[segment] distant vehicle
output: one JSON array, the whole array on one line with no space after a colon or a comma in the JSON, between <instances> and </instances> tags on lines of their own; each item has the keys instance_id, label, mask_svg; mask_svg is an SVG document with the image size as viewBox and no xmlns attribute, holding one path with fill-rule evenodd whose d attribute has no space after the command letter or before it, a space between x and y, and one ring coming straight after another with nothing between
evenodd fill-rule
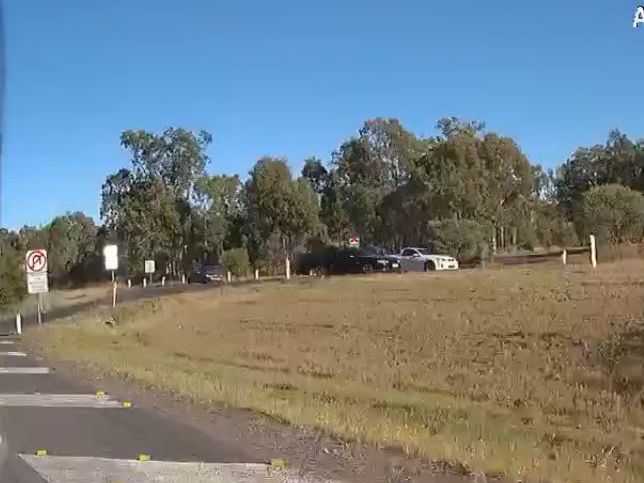
<instances>
[{"instance_id":1,"label":"distant vehicle","mask_svg":"<svg viewBox=\"0 0 644 483\"><path fill-rule=\"evenodd\" d=\"M396 257L389 255L382 249L375 247L356 248L352 247L340 248L328 246L310 253L302 254L297 262L296 272L302 274L316 275L327 274L341 274L383 272L395 272L400 271L400 264Z\"/></svg>"},{"instance_id":2,"label":"distant vehicle","mask_svg":"<svg viewBox=\"0 0 644 483\"><path fill-rule=\"evenodd\" d=\"M196 267L188 278L188 283L203 283L205 284L215 282L224 282L224 273L225 271L223 266L219 264L205 264Z\"/></svg>"},{"instance_id":3,"label":"distant vehicle","mask_svg":"<svg viewBox=\"0 0 644 483\"><path fill-rule=\"evenodd\" d=\"M447 255L437 254L433 254L428 248L408 247L403 249L397 258L400 262L402 271L410 272L413 271L426 271L459 270L459 264L455 258Z\"/></svg>"},{"instance_id":4,"label":"distant vehicle","mask_svg":"<svg viewBox=\"0 0 644 483\"><path fill-rule=\"evenodd\" d=\"M346 248L338 250L333 258L327 268L328 273L335 274L363 273L365 274L375 272L395 272L400 270L400 263L397 258L384 253L384 251L373 247L360 248Z\"/></svg>"}]
</instances>

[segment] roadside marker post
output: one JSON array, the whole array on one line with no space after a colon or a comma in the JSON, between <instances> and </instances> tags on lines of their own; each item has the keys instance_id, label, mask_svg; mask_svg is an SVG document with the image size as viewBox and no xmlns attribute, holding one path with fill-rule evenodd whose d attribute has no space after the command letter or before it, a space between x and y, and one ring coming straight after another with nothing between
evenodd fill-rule
<instances>
[{"instance_id":1,"label":"roadside marker post","mask_svg":"<svg viewBox=\"0 0 644 483\"><path fill-rule=\"evenodd\" d=\"M164 275L161 280L161 286L164 287L165 287L166 278Z\"/></svg>"},{"instance_id":2,"label":"roadside marker post","mask_svg":"<svg viewBox=\"0 0 644 483\"><path fill-rule=\"evenodd\" d=\"M567 264L567 251L564 247L564 249L562 253L562 262L564 266Z\"/></svg>"},{"instance_id":3,"label":"roadside marker post","mask_svg":"<svg viewBox=\"0 0 644 483\"><path fill-rule=\"evenodd\" d=\"M128 288L131 288L132 284L131 283L131 279L128 279Z\"/></svg>"},{"instance_id":4,"label":"roadside marker post","mask_svg":"<svg viewBox=\"0 0 644 483\"><path fill-rule=\"evenodd\" d=\"M182 274L181 283L184 284L186 283L186 278L185 274Z\"/></svg>"},{"instance_id":5,"label":"roadside marker post","mask_svg":"<svg viewBox=\"0 0 644 483\"><path fill-rule=\"evenodd\" d=\"M227 274L227 282L229 282L229 284L232 280L232 275L230 271L228 271Z\"/></svg>"},{"instance_id":6,"label":"roadside marker post","mask_svg":"<svg viewBox=\"0 0 644 483\"><path fill-rule=\"evenodd\" d=\"M259 280L259 269L256 269L254 273L254 276L255 280Z\"/></svg>"},{"instance_id":7,"label":"roadside marker post","mask_svg":"<svg viewBox=\"0 0 644 483\"><path fill-rule=\"evenodd\" d=\"M113 308L116 307L117 295L118 283L115 281L113 281L112 298L112 306Z\"/></svg>"},{"instance_id":8,"label":"roadside marker post","mask_svg":"<svg viewBox=\"0 0 644 483\"><path fill-rule=\"evenodd\" d=\"M286 279L287 281L290 280L291 276L291 272L290 261L288 257L287 257L285 262L286 270Z\"/></svg>"},{"instance_id":9,"label":"roadside marker post","mask_svg":"<svg viewBox=\"0 0 644 483\"><path fill-rule=\"evenodd\" d=\"M22 320L21 315L22 314L18 313L16 315L16 331L18 335L21 335L22 333Z\"/></svg>"},{"instance_id":10,"label":"roadside marker post","mask_svg":"<svg viewBox=\"0 0 644 483\"><path fill-rule=\"evenodd\" d=\"M143 288L146 288L147 286L147 280L144 276L143 281Z\"/></svg>"},{"instance_id":11,"label":"roadside marker post","mask_svg":"<svg viewBox=\"0 0 644 483\"><path fill-rule=\"evenodd\" d=\"M590 235L590 250L591 264L593 268L596 268L597 266L596 243L596 239L594 235Z\"/></svg>"}]
</instances>

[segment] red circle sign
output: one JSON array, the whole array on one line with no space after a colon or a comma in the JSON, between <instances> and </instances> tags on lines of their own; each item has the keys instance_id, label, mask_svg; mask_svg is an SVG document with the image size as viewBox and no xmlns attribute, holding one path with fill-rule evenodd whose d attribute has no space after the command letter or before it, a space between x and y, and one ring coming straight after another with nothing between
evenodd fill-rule
<instances>
[{"instance_id":1,"label":"red circle sign","mask_svg":"<svg viewBox=\"0 0 644 483\"><path fill-rule=\"evenodd\" d=\"M35 250L30 253L27 260L27 265L29 269L33 272L39 272L43 270L46 265L47 258L44 252L39 250Z\"/></svg>"}]
</instances>

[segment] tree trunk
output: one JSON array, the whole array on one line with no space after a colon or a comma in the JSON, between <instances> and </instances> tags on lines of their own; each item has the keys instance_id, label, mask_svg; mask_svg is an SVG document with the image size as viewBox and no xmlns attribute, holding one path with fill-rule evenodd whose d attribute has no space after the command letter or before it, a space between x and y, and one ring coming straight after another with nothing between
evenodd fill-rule
<instances>
[{"instance_id":1,"label":"tree trunk","mask_svg":"<svg viewBox=\"0 0 644 483\"><path fill-rule=\"evenodd\" d=\"M517 245L518 241L518 229L515 225L512 230L512 245L515 246Z\"/></svg>"},{"instance_id":2,"label":"tree trunk","mask_svg":"<svg viewBox=\"0 0 644 483\"><path fill-rule=\"evenodd\" d=\"M497 240L496 227L493 232L492 241L492 253L495 254L497 253Z\"/></svg>"},{"instance_id":3,"label":"tree trunk","mask_svg":"<svg viewBox=\"0 0 644 483\"><path fill-rule=\"evenodd\" d=\"M501 226L500 229L500 246L502 250L505 250L506 247L505 242L505 233L504 226Z\"/></svg>"}]
</instances>

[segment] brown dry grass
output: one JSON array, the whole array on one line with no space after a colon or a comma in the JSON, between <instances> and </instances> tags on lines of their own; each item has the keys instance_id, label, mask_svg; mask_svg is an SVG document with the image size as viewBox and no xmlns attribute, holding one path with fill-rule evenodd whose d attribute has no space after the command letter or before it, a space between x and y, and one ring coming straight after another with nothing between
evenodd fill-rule
<instances>
[{"instance_id":1,"label":"brown dry grass","mask_svg":"<svg viewBox=\"0 0 644 483\"><path fill-rule=\"evenodd\" d=\"M640 481L644 480L644 261L603 265L594 273L583 267L521 268L441 274L426 274L324 279L301 283L229 290L223 298L212 293L186 294L120 309L117 328L107 327L93 316L28 333L31 342L59 358L90 363L154 387L176 391L207 404L214 402L250 408L291 423L315 425L341 436L382 445L399 445L410 453L433 459L458 461L473 469L555 481Z\"/></svg>"},{"instance_id":2,"label":"brown dry grass","mask_svg":"<svg viewBox=\"0 0 644 483\"><path fill-rule=\"evenodd\" d=\"M111 284L102 284L83 288L71 289L53 290L43 295L44 301L44 306L46 310L60 309L93 302L97 302L102 300L106 302L110 300L111 294ZM24 315L36 313L37 307L37 299L35 295L29 295L20 302L9 307L3 307L0 311L0 315L7 314L12 315L18 312Z\"/></svg>"}]
</instances>

